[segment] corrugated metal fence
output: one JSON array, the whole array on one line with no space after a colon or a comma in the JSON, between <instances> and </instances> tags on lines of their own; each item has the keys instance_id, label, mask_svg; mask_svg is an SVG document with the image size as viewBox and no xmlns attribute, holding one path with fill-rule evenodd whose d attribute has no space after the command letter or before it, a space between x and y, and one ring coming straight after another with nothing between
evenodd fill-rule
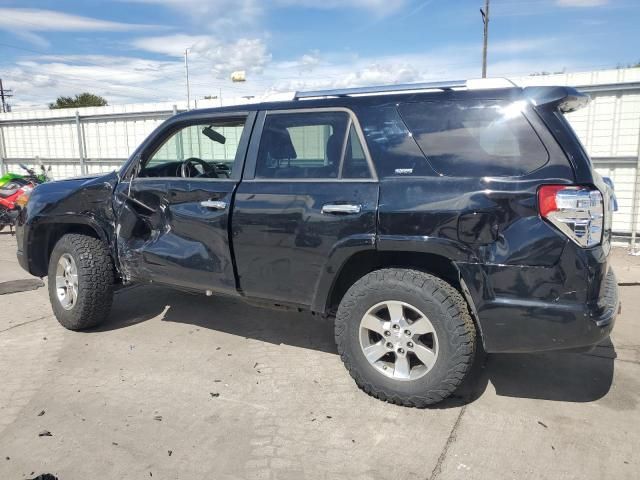
<instances>
[{"instance_id":1,"label":"corrugated metal fence","mask_svg":"<svg viewBox=\"0 0 640 480\"><path fill-rule=\"evenodd\" d=\"M0 121L0 161L2 161L2 171L20 172L19 163L31 165L40 162L46 166L51 166L53 178L58 179L81 175L110 171L119 167L152 130L167 118L178 111L178 107L173 105L167 107L162 106L153 110L146 110L137 107L131 111L94 113L85 108L74 111L53 110L57 115L13 119Z\"/></svg>"}]
</instances>

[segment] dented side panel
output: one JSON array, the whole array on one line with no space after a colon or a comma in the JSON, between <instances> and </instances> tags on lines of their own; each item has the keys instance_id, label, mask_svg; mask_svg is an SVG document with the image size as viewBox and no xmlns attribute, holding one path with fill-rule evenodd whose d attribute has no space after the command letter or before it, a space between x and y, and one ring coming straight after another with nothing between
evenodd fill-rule
<instances>
[{"instance_id":1,"label":"dented side panel","mask_svg":"<svg viewBox=\"0 0 640 480\"><path fill-rule=\"evenodd\" d=\"M117 188L116 199L118 214L117 237L118 254L124 275L128 280L150 281L203 291L208 290L237 295L234 268L228 233L232 197L236 186L236 181L217 180L156 179L134 179L129 192L128 182L123 183ZM230 207L215 211L200 204L209 200L225 202ZM126 196L138 201L145 206L127 200Z\"/></svg>"}]
</instances>

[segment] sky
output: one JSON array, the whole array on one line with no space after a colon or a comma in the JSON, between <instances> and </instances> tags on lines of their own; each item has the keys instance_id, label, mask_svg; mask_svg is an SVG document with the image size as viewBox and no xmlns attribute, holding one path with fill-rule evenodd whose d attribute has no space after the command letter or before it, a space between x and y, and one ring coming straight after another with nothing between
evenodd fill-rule
<instances>
[{"instance_id":1,"label":"sky","mask_svg":"<svg viewBox=\"0 0 640 480\"><path fill-rule=\"evenodd\" d=\"M86 91L105 97L110 104L141 102L180 101L186 99L184 51L189 50L189 68L192 99L219 95L233 97L283 91L420 81L474 78L481 76L482 22L480 10L485 0L56 0L0 0L0 75L5 87L13 90L13 110L44 107L60 95L73 95ZM488 69L489 76L520 76L538 72L585 71L640 63L640 0L491 0ZM231 83L230 73L245 69L247 82Z\"/></svg>"}]
</instances>

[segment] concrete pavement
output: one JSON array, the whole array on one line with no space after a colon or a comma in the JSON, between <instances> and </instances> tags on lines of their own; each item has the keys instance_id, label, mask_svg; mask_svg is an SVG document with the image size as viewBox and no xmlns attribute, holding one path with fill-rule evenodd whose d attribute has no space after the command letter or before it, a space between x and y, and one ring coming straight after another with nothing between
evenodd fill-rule
<instances>
[{"instance_id":1,"label":"concrete pavement","mask_svg":"<svg viewBox=\"0 0 640 480\"><path fill-rule=\"evenodd\" d=\"M66 331L52 318L46 288L0 296L0 480L28 478L50 472L62 480L95 478L114 479L342 479L563 479L640 478L640 421L638 398L640 391L640 285L620 288L623 309L612 339L588 354L493 355L479 359L473 376L457 396L435 408L420 410L397 407L372 399L357 389L336 355L331 324L308 314L261 309L226 298L210 298L153 287L137 287L118 292L109 322L95 331L80 333ZM15 263L13 238L0 234L0 281L29 277Z\"/></svg>"}]
</instances>

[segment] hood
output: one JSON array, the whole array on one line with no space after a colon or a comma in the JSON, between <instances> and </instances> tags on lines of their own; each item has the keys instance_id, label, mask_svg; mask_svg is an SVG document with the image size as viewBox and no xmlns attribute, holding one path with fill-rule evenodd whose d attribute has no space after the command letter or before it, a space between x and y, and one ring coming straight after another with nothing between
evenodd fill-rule
<instances>
[{"instance_id":1,"label":"hood","mask_svg":"<svg viewBox=\"0 0 640 480\"><path fill-rule=\"evenodd\" d=\"M96 209L103 209L107 205L111 205L111 196L114 188L118 181L118 177L114 171L107 174L78 177L44 183L37 186L32 193L26 207L28 217L44 214L78 214L89 213Z\"/></svg>"}]
</instances>

